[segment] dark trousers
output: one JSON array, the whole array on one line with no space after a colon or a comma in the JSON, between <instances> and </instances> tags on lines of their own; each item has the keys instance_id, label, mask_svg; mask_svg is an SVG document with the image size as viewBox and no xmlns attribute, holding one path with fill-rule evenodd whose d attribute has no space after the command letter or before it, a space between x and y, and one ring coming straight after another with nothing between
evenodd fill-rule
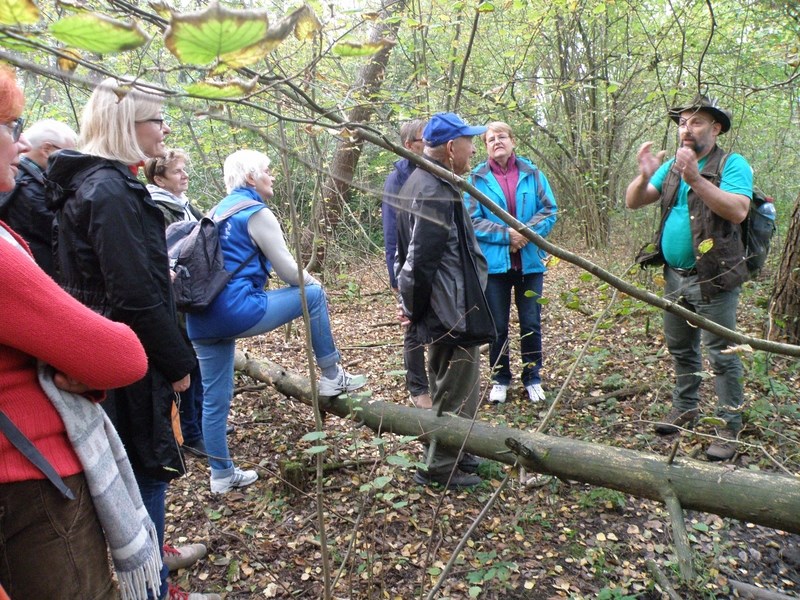
<instances>
[{"instance_id":1,"label":"dark trousers","mask_svg":"<svg viewBox=\"0 0 800 600\"><path fill-rule=\"evenodd\" d=\"M165 532L165 503L166 499L167 483L153 478L133 470L142 499L143 504L155 526L158 538L159 550L163 547ZM160 599L166 596L168 588L167 580L169 572L167 565L162 565L161 576L161 580ZM147 598L152 598L149 594Z\"/></svg>"},{"instance_id":2,"label":"dark trousers","mask_svg":"<svg viewBox=\"0 0 800 600\"><path fill-rule=\"evenodd\" d=\"M202 428L202 415L203 395L202 378L199 363L190 374L190 387L184 392L180 392L180 421L183 437L185 442L191 444L203 439Z\"/></svg>"},{"instance_id":3,"label":"dark trousers","mask_svg":"<svg viewBox=\"0 0 800 600\"><path fill-rule=\"evenodd\" d=\"M522 382L524 386L541 382L540 373L542 361L541 306L538 301L541 297L543 289L543 273L524 274L520 271L511 270L504 274L489 274L485 295L495 323L496 331L496 341L490 346L490 363L492 370L492 379L496 384L510 385L512 377L510 366L508 335L512 290L519 317L521 355L523 367Z\"/></svg>"},{"instance_id":4,"label":"dark trousers","mask_svg":"<svg viewBox=\"0 0 800 600\"><path fill-rule=\"evenodd\" d=\"M112 581L105 538L96 515L84 475L80 473L63 479L75 495L75 500L66 500L47 479L0 484L0 583L13 600L102 600L118 598L116 587Z\"/></svg>"},{"instance_id":5,"label":"dark trousers","mask_svg":"<svg viewBox=\"0 0 800 600\"><path fill-rule=\"evenodd\" d=\"M418 396L429 392L428 378L426 370L425 355L425 346L416 340L410 333L409 329L406 328L404 343L404 364L406 371L406 383L409 393L413 396Z\"/></svg>"}]
</instances>

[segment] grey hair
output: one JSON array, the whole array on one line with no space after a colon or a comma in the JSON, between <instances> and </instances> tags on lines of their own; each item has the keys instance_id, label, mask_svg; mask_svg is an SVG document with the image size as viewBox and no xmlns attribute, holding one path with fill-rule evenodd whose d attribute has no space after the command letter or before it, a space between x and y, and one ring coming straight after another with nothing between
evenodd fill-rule
<instances>
[{"instance_id":1,"label":"grey hair","mask_svg":"<svg viewBox=\"0 0 800 600\"><path fill-rule=\"evenodd\" d=\"M234 189L248 186L247 178L252 175L259 179L263 171L268 168L271 162L268 156L259 151L251 150L238 150L227 157L224 162L223 168L224 180L227 192L230 194Z\"/></svg>"},{"instance_id":2,"label":"grey hair","mask_svg":"<svg viewBox=\"0 0 800 600\"><path fill-rule=\"evenodd\" d=\"M52 119L44 119L36 122L26 129L25 135L32 148L37 149L43 144L48 142L60 148L67 146L73 147L77 145L78 134L69 126L59 121Z\"/></svg>"},{"instance_id":3,"label":"grey hair","mask_svg":"<svg viewBox=\"0 0 800 600\"><path fill-rule=\"evenodd\" d=\"M417 134L424 128L428 121L424 119L414 119L403 124L400 129L400 134L401 142L405 144L413 141L417 138Z\"/></svg>"},{"instance_id":4,"label":"grey hair","mask_svg":"<svg viewBox=\"0 0 800 600\"><path fill-rule=\"evenodd\" d=\"M135 127L136 122L161 117L162 97L134 84L108 77L97 86L83 110L81 124L80 148L84 153L122 162L126 164L137 164L147 158L138 145Z\"/></svg>"}]
</instances>

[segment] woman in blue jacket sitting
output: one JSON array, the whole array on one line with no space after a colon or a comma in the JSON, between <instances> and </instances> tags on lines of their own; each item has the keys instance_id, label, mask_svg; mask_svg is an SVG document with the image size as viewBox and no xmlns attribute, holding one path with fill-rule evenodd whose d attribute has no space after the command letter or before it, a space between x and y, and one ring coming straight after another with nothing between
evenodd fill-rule
<instances>
[{"instance_id":1,"label":"woman in blue jacket sitting","mask_svg":"<svg viewBox=\"0 0 800 600\"><path fill-rule=\"evenodd\" d=\"M490 349L493 385L489 399L491 403L505 403L511 379L508 340L508 330L512 290L519 316L521 354L523 367L522 381L531 402L540 402L546 398L539 373L542 365L541 306L538 300L542 297L545 253L521 234L508 226L468 194L466 199L479 245L488 262L489 272L486 295L496 326L497 337ZM506 211L541 236L547 236L556 221L557 204L547 179L532 162L515 154L515 138L509 125L500 121L489 123L483 137L489 159L472 170L471 183Z\"/></svg>"},{"instance_id":2,"label":"woman in blue jacket sitting","mask_svg":"<svg viewBox=\"0 0 800 600\"><path fill-rule=\"evenodd\" d=\"M273 177L269 170L270 159L261 152L240 149L225 160L223 170L228 195L216 206L215 215L236 211L219 225L220 241L227 271L233 272L240 264L245 263L205 312L187 315L187 329L199 359L204 391L202 430L211 469L211 492L220 493L252 484L259 477L255 471L236 468L230 457L226 436L227 421L233 390L235 339L266 333L301 316L300 271L286 244L281 226L266 203L273 197ZM317 280L303 270L302 275L311 323L311 340L317 364L322 372L318 388L319 395L328 397L355 390L365 385L365 378L351 376L340 366L340 355L332 337L325 293ZM290 286L265 291L269 270L273 271Z\"/></svg>"}]
</instances>

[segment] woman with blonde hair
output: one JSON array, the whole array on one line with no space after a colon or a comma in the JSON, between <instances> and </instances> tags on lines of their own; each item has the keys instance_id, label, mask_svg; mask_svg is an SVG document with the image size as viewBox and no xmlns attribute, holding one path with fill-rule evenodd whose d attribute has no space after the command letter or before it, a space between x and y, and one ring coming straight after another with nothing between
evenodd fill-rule
<instances>
[{"instance_id":1,"label":"woman with blonde hair","mask_svg":"<svg viewBox=\"0 0 800 600\"><path fill-rule=\"evenodd\" d=\"M140 164L149 157L165 154L164 139L171 131L162 114L162 99L137 82L121 83L109 77L96 88L83 111L78 152L65 150L56 155L47 169L52 191L49 200L56 211L58 233L55 251L60 283L70 294L100 314L129 325L136 332L145 349L150 366L143 380L108 393L107 410L125 444L144 503L158 531L159 544L163 545L166 489L169 481L185 472L179 445L171 424L175 393L187 390L196 360L177 323L167 257L163 217L144 185L136 177ZM167 584L167 567L162 568L160 598L219 599L219 595L188 594Z\"/></svg>"}]
</instances>

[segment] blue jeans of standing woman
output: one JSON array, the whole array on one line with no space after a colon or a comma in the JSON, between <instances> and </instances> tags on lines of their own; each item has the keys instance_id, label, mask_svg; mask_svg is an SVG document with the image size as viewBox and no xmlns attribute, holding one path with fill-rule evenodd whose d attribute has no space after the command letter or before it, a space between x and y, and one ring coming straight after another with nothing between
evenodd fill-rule
<instances>
[{"instance_id":1,"label":"blue jeans of standing woman","mask_svg":"<svg viewBox=\"0 0 800 600\"><path fill-rule=\"evenodd\" d=\"M494 383L509 386L511 381L508 334L512 291L519 319L521 355L523 367L522 382L524 386L541 382L540 373L542 362L541 307L538 301L543 292L543 273L524 274L518 270L511 270L504 274L489 274L485 295L496 326L496 341L490 346L490 363L492 370Z\"/></svg>"},{"instance_id":2,"label":"blue jeans of standing woman","mask_svg":"<svg viewBox=\"0 0 800 600\"><path fill-rule=\"evenodd\" d=\"M193 341L202 374L204 395L202 421L202 431L211 469L212 478L223 478L232 475L234 470L227 443L226 430L233 390L235 339L266 333L303 315L299 287L288 287L267 292L268 304L263 316L257 323L248 329L229 338L197 340ZM317 364L321 368L335 366L340 360L340 355L335 345L331 331L326 298L321 286L305 286L311 329L311 341Z\"/></svg>"}]
</instances>

